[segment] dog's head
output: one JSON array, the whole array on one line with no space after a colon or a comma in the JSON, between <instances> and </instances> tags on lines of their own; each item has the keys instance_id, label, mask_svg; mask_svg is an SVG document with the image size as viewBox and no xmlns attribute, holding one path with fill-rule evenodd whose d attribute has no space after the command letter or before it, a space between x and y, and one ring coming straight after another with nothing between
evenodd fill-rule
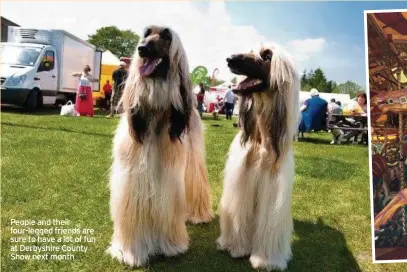
<instances>
[{"instance_id":1,"label":"dog's head","mask_svg":"<svg viewBox=\"0 0 407 272\"><path fill-rule=\"evenodd\" d=\"M168 28L162 27L150 26L145 29L141 42L138 46L137 51L139 58L140 56L141 62L139 68L139 72L142 77L157 77L166 78L169 70L170 58L170 50L171 44L173 40L173 36L172 31Z\"/></svg>"},{"instance_id":2,"label":"dog's head","mask_svg":"<svg viewBox=\"0 0 407 272\"><path fill-rule=\"evenodd\" d=\"M243 53L235 54L227 58L227 62L228 66L233 73L244 77L233 90L235 94L241 96L239 113L242 130L242 144L244 145L250 140L274 151L276 162L287 150L287 148L294 137L298 119L299 104L298 100L300 84L299 78L293 63L288 55L277 45L272 45L268 46L261 46L258 50L247 53Z\"/></svg>"},{"instance_id":3,"label":"dog's head","mask_svg":"<svg viewBox=\"0 0 407 272\"><path fill-rule=\"evenodd\" d=\"M269 89L269 82L271 63L273 53L270 49L262 48L258 53L253 51L249 53L237 54L231 56L227 58L228 66L233 73L237 75L242 75L247 77L242 81L241 81L233 91L239 95L249 95L256 92L263 92Z\"/></svg>"},{"instance_id":4,"label":"dog's head","mask_svg":"<svg viewBox=\"0 0 407 272\"><path fill-rule=\"evenodd\" d=\"M161 115L160 125L165 127L165 120L169 119L170 125L169 133L172 140L180 139L181 135L188 126L189 120L193 107L193 98L192 85L189 75L189 69L187 57L181 41L177 33L168 27L150 26L145 28L143 36L134 54L133 59L122 98L123 108L130 116L129 120L133 129L132 133L138 142L142 142L145 135L154 118Z\"/></svg>"}]
</instances>

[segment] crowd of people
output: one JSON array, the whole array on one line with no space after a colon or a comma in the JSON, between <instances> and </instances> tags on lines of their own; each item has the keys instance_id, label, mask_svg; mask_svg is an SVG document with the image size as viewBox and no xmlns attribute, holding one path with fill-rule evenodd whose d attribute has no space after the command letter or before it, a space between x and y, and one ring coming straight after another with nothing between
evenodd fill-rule
<instances>
[{"instance_id":1,"label":"crowd of people","mask_svg":"<svg viewBox=\"0 0 407 272\"><path fill-rule=\"evenodd\" d=\"M341 101L337 101L333 98L328 102L319 96L318 90L314 88L310 92L310 98L305 101L300 107L301 115L301 120L299 126L299 133L324 130L332 132L332 140L331 144L339 144L345 142L349 142L353 137L353 142L356 143L359 135L366 136L363 130L346 130L347 127L352 128L362 128L366 126L366 122L362 122L354 116L367 116L367 98L365 93L361 93L357 94L355 101L353 101L344 108ZM119 111L119 102L123 92L124 86L128 73L125 62L120 62L120 67L112 73L113 87L108 79L103 87L104 97L100 103L101 109L108 113L108 117L113 117L114 113ZM77 116L85 116L92 117L94 114L92 92L92 83L99 81L90 74L91 70L87 64L81 72L71 74L79 79L78 90L76 98L76 107ZM237 99L232 90L232 86L229 86L223 98L218 96L214 111L217 114L224 111L227 120L232 120L233 113ZM199 91L196 96L197 102L197 109L202 119L205 109L205 95L206 91L203 83L199 83ZM346 110L349 117L345 117L344 110ZM361 141L366 140L363 136Z\"/></svg>"},{"instance_id":2,"label":"crowd of people","mask_svg":"<svg viewBox=\"0 0 407 272\"><path fill-rule=\"evenodd\" d=\"M108 113L107 117L113 117L114 113L119 111L119 102L123 93L123 91L128 72L126 68L127 64L121 60L119 68L112 73L113 84L112 85L108 79L104 84L103 89L104 96L100 102L100 109ZM82 72L73 73L72 76L79 77L78 89L77 92L75 106L75 110L78 116L85 116L92 117L94 113L92 91L92 83L99 82L91 74L91 69L89 65L85 65ZM223 98L218 97L215 107L215 112L225 112L226 119L232 120L233 113L237 99L232 90L232 86L228 86L228 90ZM196 96L197 100L197 109L202 119L205 108L205 95L206 91L203 83L199 83L199 91Z\"/></svg>"},{"instance_id":3,"label":"crowd of people","mask_svg":"<svg viewBox=\"0 0 407 272\"><path fill-rule=\"evenodd\" d=\"M228 86L228 88L224 97L223 98L219 96L217 97L215 107L212 112L218 114L216 113L222 112L224 111L227 120L232 120L233 113L237 100L237 96L235 96L232 90L232 86ZM199 91L197 95L196 94L197 102L197 110L198 110L201 117L202 118L205 108L204 104L206 91L203 83L199 83Z\"/></svg>"},{"instance_id":4,"label":"crowd of people","mask_svg":"<svg viewBox=\"0 0 407 272\"><path fill-rule=\"evenodd\" d=\"M353 138L353 143L363 143L367 141L367 131L365 131L367 124L367 118L362 118L367 116L367 98L366 94L362 92L357 94L355 100L343 107L341 102L334 99L331 99L329 103L320 97L318 90L312 89L310 92L311 98L304 102L300 109L301 113L301 121L299 127L299 133L314 131L329 130L332 134L332 140L331 144L340 144L346 142L350 142ZM363 136L359 142L358 140L359 136Z\"/></svg>"},{"instance_id":5,"label":"crowd of people","mask_svg":"<svg viewBox=\"0 0 407 272\"><path fill-rule=\"evenodd\" d=\"M114 113L119 111L119 102L121 97L123 93L124 86L128 73L126 69L127 64L122 61L119 66L119 68L114 71L112 75L113 83L113 88L108 79L103 87L104 97L100 103L101 109L102 109L109 113L107 117L113 117ZM90 65L86 65L82 72L73 73L72 76L79 77L78 89L76 97L75 110L78 116L84 116L93 117L94 114L92 90L92 83L99 82L90 74L91 70Z\"/></svg>"}]
</instances>

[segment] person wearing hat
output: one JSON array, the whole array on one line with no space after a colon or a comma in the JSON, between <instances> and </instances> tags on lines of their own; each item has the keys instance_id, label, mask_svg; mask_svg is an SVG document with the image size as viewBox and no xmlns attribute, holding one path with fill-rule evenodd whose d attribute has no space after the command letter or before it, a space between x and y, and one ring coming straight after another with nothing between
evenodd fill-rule
<instances>
[{"instance_id":1,"label":"person wearing hat","mask_svg":"<svg viewBox=\"0 0 407 272\"><path fill-rule=\"evenodd\" d=\"M327 126L326 120L327 116L328 105L327 101L319 97L319 93L317 89L313 88L310 92L311 98L306 101L301 107L301 121L299 127L299 132L303 132L302 133L313 130L315 131L326 130Z\"/></svg>"},{"instance_id":2,"label":"person wearing hat","mask_svg":"<svg viewBox=\"0 0 407 272\"><path fill-rule=\"evenodd\" d=\"M128 75L128 71L126 69L127 64L125 62L121 61L120 63L120 67L113 72L112 77L114 84L113 91L111 99L110 108L110 113L107 117L112 117L116 108L118 107L118 104L122 95L125 83L126 80Z\"/></svg>"}]
</instances>

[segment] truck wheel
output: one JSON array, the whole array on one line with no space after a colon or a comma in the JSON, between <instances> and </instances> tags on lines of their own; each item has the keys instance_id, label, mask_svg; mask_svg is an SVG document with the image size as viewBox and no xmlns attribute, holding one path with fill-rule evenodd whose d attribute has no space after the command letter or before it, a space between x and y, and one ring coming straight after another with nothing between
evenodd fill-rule
<instances>
[{"instance_id":1,"label":"truck wheel","mask_svg":"<svg viewBox=\"0 0 407 272\"><path fill-rule=\"evenodd\" d=\"M41 91L37 91L37 108L42 108L44 106L43 101L43 96Z\"/></svg>"},{"instance_id":2,"label":"truck wheel","mask_svg":"<svg viewBox=\"0 0 407 272\"><path fill-rule=\"evenodd\" d=\"M38 102L38 98L39 94L38 90L34 89L32 89L27 98L25 106L28 111L33 111L37 108Z\"/></svg>"}]
</instances>

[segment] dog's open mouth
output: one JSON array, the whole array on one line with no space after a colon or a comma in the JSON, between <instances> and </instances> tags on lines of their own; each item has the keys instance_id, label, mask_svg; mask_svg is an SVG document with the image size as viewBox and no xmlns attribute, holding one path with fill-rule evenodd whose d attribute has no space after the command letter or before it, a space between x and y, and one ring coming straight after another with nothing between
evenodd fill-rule
<instances>
[{"instance_id":1,"label":"dog's open mouth","mask_svg":"<svg viewBox=\"0 0 407 272\"><path fill-rule=\"evenodd\" d=\"M233 91L234 93L239 94L247 94L255 92L262 92L266 90L267 86L267 85L263 80L259 79L255 79L247 77L244 80L239 83Z\"/></svg>"},{"instance_id":2,"label":"dog's open mouth","mask_svg":"<svg viewBox=\"0 0 407 272\"><path fill-rule=\"evenodd\" d=\"M143 76L150 76L157 68L161 63L162 62L162 58L144 58L143 60L143 64L139 69L140 74Z\"/></svg>"}]
</instances>

